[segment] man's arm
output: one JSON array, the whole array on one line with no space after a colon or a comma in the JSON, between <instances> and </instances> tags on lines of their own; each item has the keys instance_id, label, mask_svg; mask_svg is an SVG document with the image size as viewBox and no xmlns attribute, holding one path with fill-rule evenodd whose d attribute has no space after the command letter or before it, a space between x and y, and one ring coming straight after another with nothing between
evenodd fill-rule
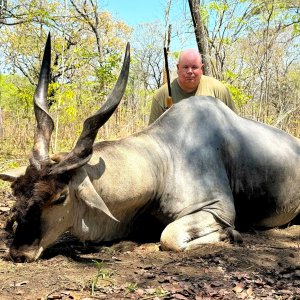
<instances>
[{"instance_id":1,"label":"man's arm","mask_svg":"<svg viewBox=\"0 0 300 300\"><path fill-rule=\"evenodd\" d=\"M165 101L168 95L168 91L166 83L165 85L161 86L155 93L152 99L151 110L149 118L149 124L153 123L157 118L165 112L166 108L165 105L166 107Z\"/></svg>"},{"instance_id":2,"label":"man's arm","mask_svg":"<svg viewBox=\"0 0 300 300\"><path fill-rule=\"evenodd\" d=\"M223 102L231 109L235 112L236 112L235 104L234 103L232 99L232 96L228 88L223 83L219 81L215 81L214 92L214 96L219 99Z\"/></svg>"},{"instance_id":3,"label":"man's arm","mask_svg":"<svg viewBox=\"0 0 300 300\"><path fill-rule=\"evenodd\" d=\"M165 110L158 101L156 97L154 96L152 100L150 116L149 117L149 125L155 121Z\"/></svg>"}]
</instances>

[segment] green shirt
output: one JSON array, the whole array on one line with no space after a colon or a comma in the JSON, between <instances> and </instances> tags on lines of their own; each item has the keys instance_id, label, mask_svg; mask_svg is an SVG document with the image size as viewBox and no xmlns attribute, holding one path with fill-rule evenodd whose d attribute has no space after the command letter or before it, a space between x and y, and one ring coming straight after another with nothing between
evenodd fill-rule
<instances>
[{"instance_id":1,"label":"green shirt","mask_svg":"<svg viewBox=\"0 0 300 300\"><path fill-rule=\"evenodd\" d=\"M183 99L188 98L195 95L212 96L219 99L225 103L228 107L235 111L235 107L233 102L229 91L226 86L216 79L215 78L202 75L200 82L196 91L189 93L186 92L181 89L176 79L173 80L171 84L171 88L173 103L177 103ZM166 109L166 100L168 96L168 91L167 84L163 84L156 92L153 97L150 116L149 119L149 124L153 123Z\"/></svg>"}]
</instances>

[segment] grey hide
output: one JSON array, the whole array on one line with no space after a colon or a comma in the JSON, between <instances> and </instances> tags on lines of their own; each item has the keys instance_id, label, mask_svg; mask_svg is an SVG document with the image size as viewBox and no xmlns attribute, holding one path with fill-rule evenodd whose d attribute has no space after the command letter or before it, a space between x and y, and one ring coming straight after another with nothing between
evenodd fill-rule
<instances>
[{"instance_id":1,"label":"grey hide","mask_svg":"<svg viewBox=\"0 0 300 300\"><path fill-rule=\"evenodd\" d=\"M178 251L191 249L205 243L220 241L227 237L240 241L240 234L233 228L251 226L268 228L286 224L298 215L300 210L300 145L299 140L273 127L240 117L220 101L210 97L192 97L174 105L150 126L141 132L116 141L101 142L94 145L93 154L89 162L73 171L71 179L61 191L57 191L58 195L65 195L58 204L46 206L40 216L41 230L35 234L41 234L41 238L28 246L24 245L17 250L29 261L37 259L43 251L63 233L68 230L82 240L110 240L126 237L137 226L134 222L138 214L148 212L164 225L161 235L161 248ZM149 223L145 225L151 229L156 223ZM101 203L105 203L107 208L103 209Z\"/></svg>"},{"instance_id":2,"label":"grey hide","mask_svg":"<svg viewBox=\"0 0 300 300\"><path fill-rule=\"evenodd\" d=\"M273 227L286 224L299 214L300 208L300 145L299 140L273 127L240 117L221 102L211 97L192 97L173 106L153 124L142 132L115 142L105 142L96 145L93 158L84 168L93 184L112 213L121 223L116 223L111 220L103 222L103 218L92 218L91 222L86 221L87 228L98 228L89 231L93 236L82 234L82 228L75 230L77 235L87 238L108 240L126 236L136 213L144 207L166 225L161 237L162 248L176 250L190 249L202 243L213 242L223 239L223 229L228 229L235 236L233 229L236 223L242 226ZM92 231L97 231L95 236Z\"/></svg>"}]
</instances>

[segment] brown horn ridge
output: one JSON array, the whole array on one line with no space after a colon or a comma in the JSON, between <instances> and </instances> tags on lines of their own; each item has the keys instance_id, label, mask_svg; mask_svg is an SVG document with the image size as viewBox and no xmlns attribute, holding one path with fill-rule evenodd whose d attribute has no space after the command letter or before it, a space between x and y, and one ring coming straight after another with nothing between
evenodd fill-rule
<instances>
[{"instance_id":1,"label":"brown horn ridge","mask_svg":"<svg viewBox=\"0 0 300 300\"><path fill-rule=\"evenodd\" d=\"M45 163L46 164L50 161L49 156L49 147L51 135L54 127L54 123L49 113L49 109L47 99L48 88L50 77L51 53L51 37L49 32L45 48L39 78L38 84L34 96L34 110L37 124L34 137L34 144L30 158L30 163L36 167L39 171Z\"/></svg>"},{"instance_id":2,"label":"brown horn ridge","mask_svg":"<svg viewBox=\"0 0 300 300\"><path fill-rule=\"evenodd\" d=\"M88 118L84 122L83 129L79 138L73 150L60 162L56 165L54 165L50 173L53 174L59 174L64 172L70 170L77 168L83 165L88 162L92 155L93 144L97 134L100 127L103 126L113 113L118 106L124 94L127 83L129 73L130 57L130 45L131 44L127 43L125 55L121 72L117 81L111 94L107 100L103 105L95 114Z\"/></svg>"}]
</instances>

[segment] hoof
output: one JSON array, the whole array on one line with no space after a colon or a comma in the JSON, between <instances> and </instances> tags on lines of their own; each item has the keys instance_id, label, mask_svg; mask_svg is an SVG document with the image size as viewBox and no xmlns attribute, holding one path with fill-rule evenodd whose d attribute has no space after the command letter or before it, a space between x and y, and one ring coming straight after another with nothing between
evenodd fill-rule
<instances>
[{"instance_id":1,"label":"hoof","mask_svg":"<svg viewBox=\"0 0 300 300\"><path fill-rule=\"evenodd\" d=\"M243 242L243 240L241 234L237 231L231 227L228 227L224 229L224 240L227 240L231 242L231 243L242 244Z\"/></svg>"}]
</instances>

